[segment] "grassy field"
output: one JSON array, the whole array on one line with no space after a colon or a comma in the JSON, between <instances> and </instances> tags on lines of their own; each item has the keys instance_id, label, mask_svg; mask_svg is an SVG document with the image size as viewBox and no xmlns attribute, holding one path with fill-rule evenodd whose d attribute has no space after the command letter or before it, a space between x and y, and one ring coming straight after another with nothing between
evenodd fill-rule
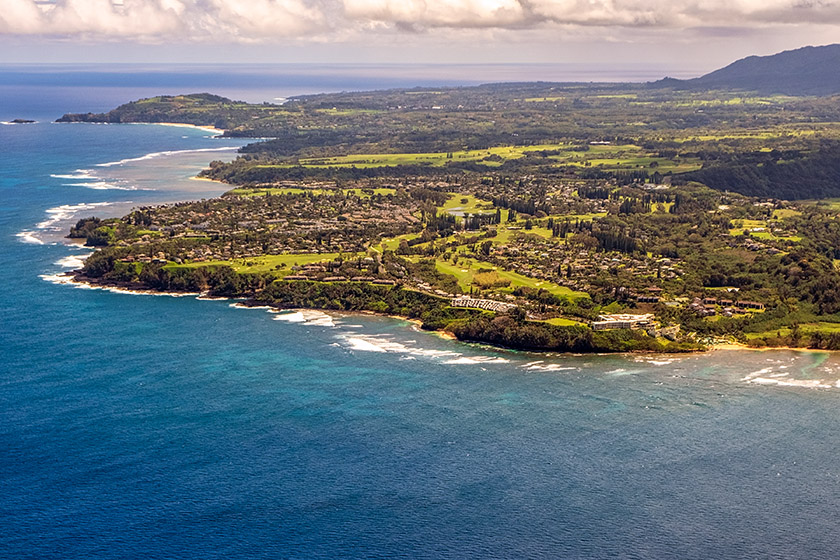
<instances>
[{"instance_id":1,"label":"grassy field","mask_svg":"<svg viewBox=\"0 0 840 560\"><path fill-rule=\"evenodd\" d=\"M451 161L478 162L489 167L496 167L502 164L503 160L523 158L528 151L557 150L569 147L564 144L547 144L531 146L502 146L479 150L468 150L449 152L408 153L378 154L354 154L325 158L308 158L300 160L300 164L305 167L351 167L363 168L382 167L402 165L427 165L435 167L440 167ZM286 167L289 165L279 164L271 167ZM494 159L481 161L490 156Z\"/></svg>"},{"instance_id":2,"label":"grassy field","mask_svg":"<svg viewBox=\"0 0 840 560\"><path fill-rule=\"evenodd\" d=\"M674 204L673 202L663 202L659 203L652 203L651 213L669 213Z\"/></svg>"},{"instance_id":3,"label":"grassy field","mask_svg":"<svg viewBox=\"0 0 840 560\"><path fill-rule=\"evenodd\" d=\"M799 216L803 213L797 210L791 209L775 209L772 216L776 220L783 220Z\"/></svg>"},{"instance_id":4,"label":"grassy field","mask_svg":"<svg viewBox=\"0 0 840 560\"><path fill-rule=\"evenodd\" d=\"M816 322L818 323L804 323L799 325L800 333L807 334L817 332L828 334L836 333L840 332L840 323ZM766 331L754 333L745 333L748 339L774 337L778 335L787 336L791 334L791 329L787 327Z\"/></svg>"},{"instance_id":5,"label":"grassy field","mask_svg":"<svg viewBox=\"0 0 840 560\"><path fill-rule=\"evenodd\" d=\"M519 286L537 289L544 289L557 296L572 299L589 297L587 293L580 292L546 281L532 278L513 272L502 269L490 263L469 259L463 259L456 265L448 261L436 260L436 267L441 272L455 276L462 290L468 291L473 281L474 276L479 273L479 269L490 269L495 270L499 277L511 281L510 288L497 290L503 292L509 292Z\"/></svg>"},{"instance_id":6,"label":"grassy field","mask_svg":"<svg viewBox=\"0 0 840 560\"><path fill-rule=\"evenodd\" d=\"M396 250L399 246L401 241L404 240L409 241L418 237L419 237L419 233L410 233L395 237L383 239L381 243L377 244L375 248L379 250L388 250L392 251Z\"/></svg>"},{"instance_id":7,"label":"grassy field","mask_svg":"<svg viewBox=\"0 0 840 560\"><path fill-rule=\"evenodd\" d=\"M813 200L803 201L817 206L831 211L840 212L840 198L829 198L827 199Z\"/></svg>"},{"instance_id":8,"label":"grassy field","mask_svg":"<svg viewBox=\"0 0 840 560\"><path fill-rule=\"evenodd\" d=\"M319 113L335 116L352 116L362 114L376 114L385 112L381 110L369 109L347 109L327 108L322 109L316 109L315 111Z\"/></svg>"},{"instance_id":9,"label":"grassy field","mask_svg":"<svg viewBox=\"0 0 840 560\"><path fill-rule=\"evenodd\" d=\"M559 317L541 321L549 324L559 326L582 326L585 324L580 322L560 317Z\"/></svg>"},{"instance_id":10,"label":"grassy field","mask_svg":"<svg viewBox=\"0 0 840 560\"><path fill-rule=\"evenodd\" d=\"M763 220L739 219L731 222L731 227L728 233L732 236L738 236L744 234L748 235L757 239L766 240L770 240L791 241L797 243L801 241L802 237L797 235L791 236L775 236L772 232L767 230L767 222ZM760 229L760 231L750 231L755 229ZM788 212L797 212L791 210Z\"/></svg>"},{"instance_id":11,"label":"grassy field","mask_svg":"<svg viewBox=\"0 0 840 560\"><path fill-rule=\"evenodd\" d=\"M532 97L523 99L524 102L557 102L564 101L567 97L559 96L555 96L551 97Z\"/></svg>"},{"instance_id":12,"label":"grassy field","mask_svg":"<svg viewBox=\"0 0 840 560\"><path fill-rule=\"evenodd\" d=\"M208 266L231 266L236 272L253 273L276 271L279 275L292 274L291 267L297 265L301 266L333 260L338 257L339 253L324 253L320 254L295 254L269 255L223 261L209 261L180 264L171 264L164 267L169 269L188 268L196 268Z\"/></svg>"},{"instance_id":13,"label":"grassy field","mask_svg":"<svg viewBox=\"0 0 840 560\"><path fill-rule=\"evenodd\" d=\"M289 194L301 194L310 193L314 195L331 194L338 192L337 190L319 189L289 188L261 188L257 189L241 188L235 188L228 193L243 196L252 197L257 196ZM369 198L371 195L362 191L362 189L342 189L341 192L357 196L361 198ZM396 190L392 188L377 188L373 190L373 194L380 195L396 194Z\"/></svg>"},{"instance_id":14,"label":"grassy field","mask_svg":"<svg viewBox=\"0 0 840 560\"><path fill-rule=\"evenodd\" d=\"M441 167L451 162L474 162L491 168L501 166L505 161L523 158L530 152L553 152L548 157L558 166L592 167L607 170L620 170L645 169L662 173L692 171L700 168L702 163L696 158L665 158L649 152L637 145L630 144L588 145L586 151L575 150L573 144L562 143L525 146L498 146L485 149L444 152L351 154L331 157L313 158L303 158L295 162L256 165L260 168L290 168L299 165L309 168L339 168L344 167L367 168L390 167L402 165L417 165Z\"/></svg>"},{"instance_id":15,"label":"grassy field","mask_svg":"<svg viewBox=\"0 0 840 560\"><path fill-rule=\"evenodd\" d=\"M495 213L496 209L490 201L483 200L479 199L472 195L452 194L442 208L445 212L459 216L466 214L478 214L476 213L490 214ZM502 210L502 223L507 220L508 210Z\"/></svg>"},{"instance_id":16,"label":"grassy field","mask_svg":"<svg viewBox=\"0 0 840 560\"><path fill-rule=\"evenodd\" d=\"M677 158L671 159L657 156L646 151L642 147L631 144L623 144L611 145L591 145L586 152L570 151L548 157L557 161L558 166L592 167L610 171L638 169L646 169L650 172L659 171L660 173L675 172L673 173L692 171L700 168L702 164L697 158Z\"/></svg>"}]
</instances>

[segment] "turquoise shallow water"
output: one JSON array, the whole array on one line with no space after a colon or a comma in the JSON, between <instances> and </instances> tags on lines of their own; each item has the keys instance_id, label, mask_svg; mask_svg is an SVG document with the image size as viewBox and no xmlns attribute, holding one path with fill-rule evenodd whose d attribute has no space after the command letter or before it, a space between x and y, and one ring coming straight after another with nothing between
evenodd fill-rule
<instances>
[{"instance_id":1,"label":"turquoise shallow water","mask_svg":"<svg viewBox=\"0 0 840 560\"><path fill-rule=\"evenodd\" d=\"M187 179L208 160L231 154L183 151L226 147L203 131L152 126L0 126L0 317L0 557L27 558L834 558L839 554L834 524L840 509L837 460L840 359L826 354L779 352L723 352L694 356L540 356L487 349L444 340L397 320L365 316L332 316L316 312L281 314L235 308L232 302L121 294L56 284L42 278L66 269L67 257L85 253L60 243L60 231L81 215L115 213L143 202L212 196L215 185ZM166 151L175 152L104 167L99 165ZM105 183L100 190L77 184Z\"/></svg>"}]
</instances>

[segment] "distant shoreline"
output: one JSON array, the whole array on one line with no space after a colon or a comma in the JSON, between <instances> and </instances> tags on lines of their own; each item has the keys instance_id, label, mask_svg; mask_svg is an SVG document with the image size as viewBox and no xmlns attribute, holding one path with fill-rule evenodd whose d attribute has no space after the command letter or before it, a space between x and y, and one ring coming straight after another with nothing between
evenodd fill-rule
<instances>
[{"instance_id":1,"label":"distant shoreline","mask_svg":"<svg viewBox=\"0 0 840 560\"><path fill-rule=\"evenodd\" d=\"M166 126L188 128L196 129L214 133L215 134L221 135L225 133L225 130L216 128L211 126L207 126L188 124L182 123L160 122L155 122L153 123L125 123L128 124L136 124L153 125Z\"/></svg>"}]
</instances>

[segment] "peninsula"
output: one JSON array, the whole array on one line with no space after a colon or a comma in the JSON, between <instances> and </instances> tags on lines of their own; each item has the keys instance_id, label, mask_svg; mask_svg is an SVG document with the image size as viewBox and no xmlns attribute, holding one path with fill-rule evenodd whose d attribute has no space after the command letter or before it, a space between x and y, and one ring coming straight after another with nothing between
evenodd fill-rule
<instances>
[{"instance_id":1,"label":"peninsula","mask_svg":"<svg viewBox=\"0 0 840 560\"><path fill-rule=\"evenodd\" d=\"M212 162L200 176L230 184L230 191L216 199L137 209L121 219L81 219L69 234L98 249L75 275L80 281L142 289L202 292L285 308L313 308L384 313L419 319L425 328L448 331L460 339L530 350L585 352L635 351L684 352L725 340L756 346L783 346L840 349L840 198L840 97L767 93L767 76L755 91L722 85L718 74L712 90L665 81L652 84L494 84L468 88L408 89L295 97L281 105L244 103L209 94L162 96L128 103L106 114L65 114L61 122L164 122L216 127L229 136L259 138L230 163Z\"/></svg>"}]
</instances>

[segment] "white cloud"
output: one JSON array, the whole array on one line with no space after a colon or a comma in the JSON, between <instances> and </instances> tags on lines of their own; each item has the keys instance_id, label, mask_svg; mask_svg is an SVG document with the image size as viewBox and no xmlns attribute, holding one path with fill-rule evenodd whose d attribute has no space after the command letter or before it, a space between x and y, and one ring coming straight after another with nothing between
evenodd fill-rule
<instances>
[{"instance_id":1,"label":"white cloud","mask_svg":"<svg viewBox=\"0 0 840 560\"><path fill-rule=\"evenodd\" d=\"M76 36L103 39L113 38L202 40L224 42L258 40L299 36L322 28L322 11L317 7L313 7L303 0L158 0L55 0L37 3L33 0L2 0L0 12L0 34L17 35Z\"/></svg>"},{"instance_id":2,"label":"white cloud","mask_svg":"<svg viewBox=\"0 0 840 560\"><path fill-rule=\"evenodd\" d=\"M344 0L345 15L352 20L369 20L415 26L480 27L503 27L520 25L528 19L527 10L519 0L439 0L435 1L417 0Z\"/></svg>"},{"instance_id":3,"label":"white cloud","mask_svg":"<svg viewBox=\"0 0 840 560\"><path fill-rule=\"evenodd\" d=\"M93 39L126 39L164 42L172 40L225 43L281 40L290 38L326 40L368 39L375 35L439 29L542 29L563 29L565 34L574 29L631 28L663 29L742 28L759 25L803 24L840 25L840 0L406 0L0 0L0 36L29 35Z\"/></svg>"},{"instance_id":4,"label":"white cloud","mask_svg":"<svg viewBox=\"0 0 840 560\"><path fill-rule=\"evenodd\" d=\"M675 28L746 25L758 22L782 24L804 22L824 24L829 22L840 23L840 3L835 0L554 0L342 0L348 18L388 23L433 27L530 27L545 24L609 27L619 26Z\"/></svg>"}]
</instances>

